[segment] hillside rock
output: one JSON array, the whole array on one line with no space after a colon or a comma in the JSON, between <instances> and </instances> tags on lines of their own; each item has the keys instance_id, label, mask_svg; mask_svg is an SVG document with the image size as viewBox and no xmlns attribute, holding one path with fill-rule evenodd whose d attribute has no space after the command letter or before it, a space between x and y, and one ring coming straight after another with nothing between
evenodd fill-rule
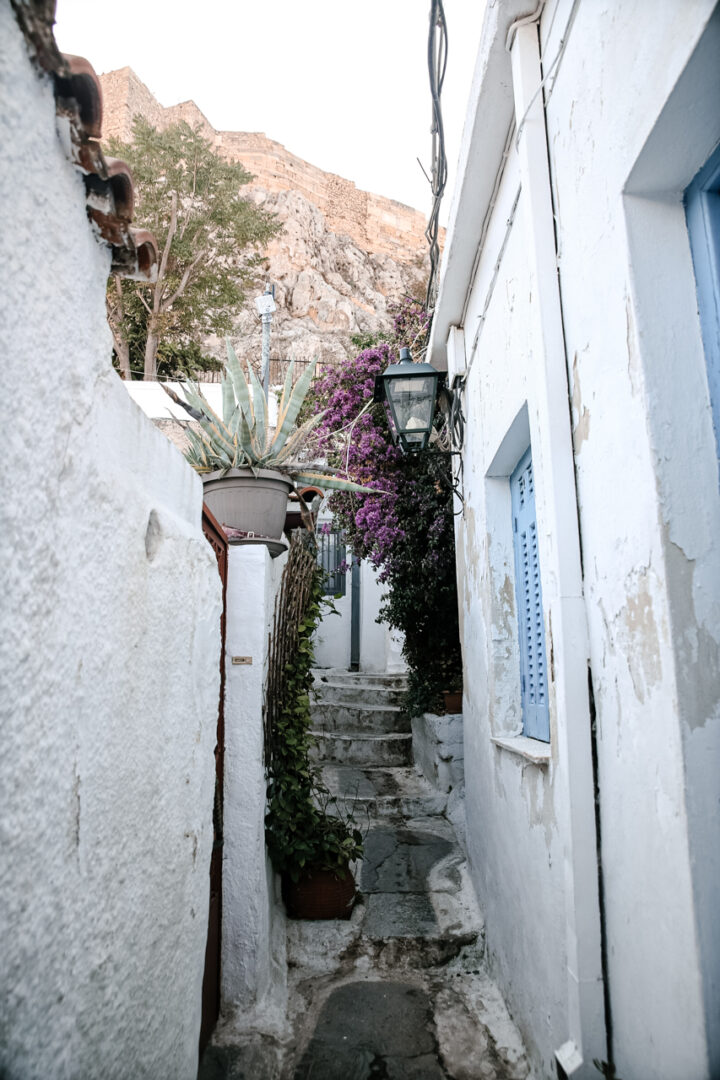
<instances>
[{"instance_id":1,"label":"hillside rock","mask_svg":"<svg viewBox=\"0 0 720 1080\"><path fill-rule=\"evenodd\" d=\"M360 190L353 182L323 171L290 153L280 144L259 133L216 131L192 100L165 109L129 67L102 75L105 135L130 140L133 116L140 114L159 129L182 119L201 130L223 156L242 162L255 178L246 190L247 197L276 214L285 228L266 250L266 279L275 284L276 312L272 322L271 354L274 380L288 360L308 361L317 356L323 364L336 363L353 352L350 335L380 332L392 325L387 303L409 295L422 297L429 269L424 214L395 201ZM261 326L253 300L261 286L248 299L238 316L232 340L239 355L258 362L261 354ZM224 344L215 338L206 342L207 350L219 357L224 355Z\"/></svg>"}]
</instances>

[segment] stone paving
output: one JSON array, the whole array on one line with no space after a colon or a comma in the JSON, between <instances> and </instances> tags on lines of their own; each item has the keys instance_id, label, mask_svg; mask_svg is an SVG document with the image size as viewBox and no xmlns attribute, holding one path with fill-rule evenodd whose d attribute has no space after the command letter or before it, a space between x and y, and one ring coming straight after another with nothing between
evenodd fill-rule
<instances>
[{"instance_id":1,"label":"stone paving","mask_svg":"<svg viewBox=\"0 0 720 1080\"><path fill-rule=\"evenodd\" d=\"M199 1080L525 1080L532 1075L519 1037L500 994L484 968L484 926L469 879L463 848L446 814L448 796L431 788L413 769L409 733L399 762L397 748L411 726L397 703L402 681L397 677L369 676L319 672L318 701L313 711L326 783L339 796L355 800L369 822L363 862L357 869L361 893L349 920L314 922L287 920L287 990L284 1025L266 1024L265 1031L245 1032L241 1038L226 1026L205 1053Z\"/></svg>"}]
</instances>

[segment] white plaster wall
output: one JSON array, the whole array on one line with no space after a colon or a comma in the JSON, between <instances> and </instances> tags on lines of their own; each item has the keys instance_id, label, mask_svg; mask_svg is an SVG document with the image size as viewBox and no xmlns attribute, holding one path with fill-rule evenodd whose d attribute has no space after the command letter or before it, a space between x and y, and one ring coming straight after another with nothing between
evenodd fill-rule
<instances>
[{"instance_id":1,"label":"white plaster wall","mask_svg":"<svg viewBox=\"0 0 720 1080\"><path fill-rule=\"evenodd\" d=\"M720 761L720 505L716 462L682 192L720 137L718 56L720 30L715 29L693 86L684 93L680 82L713 7L711 2L655 4L651 21L642 3L621 5L611 25L595 4L580 7L549 108L549 133L559 216L560 267L573 405L574 438L593 678L598 720L602 827L613 1029L618 1074L624 1077L704 1077L720 1071L720 945L716 903L720 845L717 778ZM561 31L564 4L559 4L554 39Z\"/></svg>"},{"instance_id":2,"label":"white plaster wall","mask_svg":"<svg viewBox=\"0 0 720 1080\"><path fill-rule=\"evenodd\" d=\"M224 802L222 962L221 977L223 1014L241 1013L257 1005L284 980L281 924L283 916L274 899L274 876L265 848L266 781L263 760L263 698L267 667L268 633L271 627L275 598L286 556L272 560L265 545L229 545L226 611L226 654ZM232 664L232 657L251 658L251 664Z\"/></svg>"},{"instance_id":3,"label":"white plaster wall","mask_svg":"<svg viewBox=\"0 0 720 1080\"><path fill-rule=\"evenodd\" d=\"M337 613L326 611L318 625L313 638L315 666L321 668L349 670L351 662L351 609L352 603L351 592L352 573L349 569L345 577L346 587L345 595L337 598L330 597ZM348 553L348 563L350 560L350 553Z\"/></svg>"},{"instance_id":4,"label":"white plaster wall","mask_svg":"<svg viewBox=\"0 0 720 1080\"><path fill-rule=\"evenodd\" d=\"M0 6L0 261L3 459L3 495L0 512L3 597L0 648L2 751L0 758L0 925L2 929L0 1073L22 1078L195 1078L208 904L218 680L220 588L215 559L200 530L201 482L133 404L113 371L104 300L110 254L96 243L87 222L83 181L66 160L56 133L53 88L31 66L8 4Z\"/></svg>"},{"instance_id":5,"label":"white plaster wall","mask_svg":"<svg viewBox=\"0 0 720 1080\"><path fill-rule=\"evenodd\" d=\"M567 821L556 794L557 764L555 748L549 766L537 766L491 743L492 737L517 734L521 728L519 665L508 475L528 445L528 420L510 447L505 436L529 401L530 429L537 427L532 376L534 342L527 303L530 292L521 203L512 215L520 184L515 157L507 168L468 310L466 327L478 327L479 315L486 312L476 353L466 330L467 354L471 364L465 396L467 424L464 457L464 512L455 522L465 694L463 706L468 854L474 886L484 913L489 958L508 998L512 1014L534 1051L543 1076L554 1074L553 1051L566 1037L565 925L563 887ZM500 273L493 287L494 267L504 244ZM505 444L505 464L494 467L495 459ZM557 721L553 697L551 723L553 732ZM542 508L542 496L538 490L538 513Z\"/></svg>"},{"instance_id":6,"label":"white plaster wall","mask_svg":"<svg viewBox=\"0 0 720 1080\"><path fill-rule=\"evenodd\" d=\"M389 670L390 648L389 632L386 625L376 622L386 588L378 580L378 574L369 563L361 563L360 597L360 670L367 672L384 672Z\"/></svg>"},{"instance_id":7,"label":"white plaster wall","mask_svg":"<svg viewBox=\"0 0 720 1080\"><path fill-rule=\"evenodd\" d=\"M369 563L361 562L360 570L360 670L368 672L405 671L406 666L402 656L402 637L391 632L385 624L377 622L385 587L379 582L377 573ZM351 608L352 575L350 569L346 576L346 595L333 601L338 614L326 613L317 628L314 639L315 661L317 667L347 670L351 665Z\"/></svg>"},{"instance_id":8,"label":"white plaster wall","mask_svg":"<svg viewBox=\"0 0 720 1080\"><path fill-rule=\"evenodd\" d=\"M615 7L559 0L544 11L541 36L547 72L563 38L568 46L550 85L549 139L569 375L590 652L597 720L608 960L615 1064L623 1080L698 1078L718 1075L720 942L716 898L720 851L717 790L719 750L720 528L717 466L681 192L720 139L717 29L700 41L714 5L700 0L653 4L652 19L640 0ZM485 911L489 954L543 1076L555 1074L551 1054L567 1036L562 920L568 815L556 753L556 727L576 718L559 715L551 686L551 761L541 769L490 744L490 736L518 730L520 714L515 605L507 475L523 448L512 428L526 399L535 462L543 592L554 538L548 532L542 449L543 416L533 395L535 297L527 276L521 199L494 279L518 187L515 154L511 151L464 318L465 348L472 365L466 389L465 510L457 535L465 677L465 752L469 852L475 885ZM566 660L553 639L546 609L546 643L557 672ZM444 266L451 275L457 246L450 235ZM477 127L479 141L493 125L492 108ZM484 70L495 79L501 65L494 59ZM481 164L493 174L500 155ZM499 101L507 87L497 79L494 92ZM462 211L454 226L462 242Z\"/></svg>"}]
</instances>

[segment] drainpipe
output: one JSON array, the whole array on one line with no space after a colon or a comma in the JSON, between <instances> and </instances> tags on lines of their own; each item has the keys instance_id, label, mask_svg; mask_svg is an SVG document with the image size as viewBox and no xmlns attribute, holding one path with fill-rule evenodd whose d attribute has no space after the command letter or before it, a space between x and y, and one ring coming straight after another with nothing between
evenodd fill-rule
<instances>
[{"instance_id":1,"label":"drainpipe","mask_svg":"<svg viewBox=\"0 0 720 1080\"><path fill-rule=\"evenodd\" d=\"M543 593L547 608L551 663L557 706L557 780L568 829L565 847L565 901L568 1019L568 1040L556 1050L557 1076L583 1080L598 1080L592 1059L607 1060L593 754L588 678L589 644L583 588L567 368L550 177L538 22L545 0L532 15L512 25L506 42L511 58L523 207L536 320L534 340L539 342L539 355L532 357L536 378L534 390L539 412L543 418L536 433L537 469L545 497L548 530L541 556L544 566Z\"/></svg>"}]
</instances>

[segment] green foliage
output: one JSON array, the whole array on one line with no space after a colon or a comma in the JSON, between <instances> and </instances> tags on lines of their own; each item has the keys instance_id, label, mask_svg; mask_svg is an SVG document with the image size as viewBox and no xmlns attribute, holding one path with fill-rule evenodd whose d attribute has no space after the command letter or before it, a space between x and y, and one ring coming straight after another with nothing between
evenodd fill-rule
<instances>
[{"instance_id":1,"label":"green foliage","mask_svg":"<svg viewBox=\"0 0 720 1080\"><path fill-rule=\"evenodd\" d=\"M381 334L363 333L361 332L350 336L351 343L358 352L377 347L383 339Z\"/></svg>"},{"instance_id":2,"label":"green foliage","mask_svg":"<svg viewBox=\"0 0 720 1080\"><path fill-rule=\"evenodd\" d=\"M313 739L310 730L310 695L312 691L312 668L314 660L312 637L323 610L323 571L318 566L314 573L306 610L302 620L296 652L285 668L282 691L282 705L271 735L271 752L268 767L268 809L265 820L266 845L274 868L297 881L303 868L310 867L332 870L343 878L348 873L348 863L361 857L363 848L363 835L355 820L354 809L340 805L332 798L320 779L319 768L309 760Z\"/></svg>"},{"instance_id":3,"label":"green foliage","mask_svg":"<svg viewBox=\"0 0 720 1080\"><path fill-rule=\"evenodd\" d=\"M428 332L428 317L420 305L407 298L394 306L394 331L385 344L364 350L358 356L326 372L315 388L314 408L325 415L319 432L329 434L355 420L354 437L346 458L354 475L382 490L373 501L356 495L333 494L330 505L355 555L372 563L380 572L380 580L388 587L379 618L405 634L404 654L409 666L408 690L404 705L411 715L443 711L443 691L462 688L462 668L456 579L451 456L429 449L420 453L404 455L394 445L385 410L380 404L365 412L372 398L374 378L396 359L396 349L405 344L422 351ZM436 431L442 431L443 421L439 409L435 418Z\"/></svg>"},{"instance_id":4,"label":"green foliage","mask_svg":"<svg viewBox=\"0 0 720 1080\"><path fill-rule=\"evenodd\" d=\"M395 511L404 538L395 545L382 576L388 588L378 617L403 633L405 638L403 652L408 664L408 687L403 704L412 717L427 712L440 713L444 711L443 691L462 688L462 657L460 645L450 458L425 452L405 456L400 463L403 481L398 487Z\"/></svg>"},{"instance_id":5,"label":"green foliage","mask_svg":"<svg viewBox=\"0 0 720 1080\"><path fill-rule=\"evenodd\" d=\"M182 380L196 378L206 373L220 371L223 366L222 362L203 352L202 347L195 342L184 345L175 343L171 341L165 341L158 344L157 359L157 374L159 378L167 378L175 380Z\"/></svg>"},{"instance_id":6,"label":"green foliage","mask_svg":"<svg viewBox=\"0 0 720 1080\"><path fill-rule=\"evenodd\" d=\"M262 249L281 227L273 216L240 196L240 189L253 178L240 163L227 161L217 155L209 141L183 121L159 132L143 119L136 116L130 145L114 140L108 145L111 153L126 160L132 169L137 200L136 219L155 234L161 256L157 284L112 280L108 288L108 313L120 366L125 374L130 367L145 371L147 378L157 374L158 344L186 351L198 338L230 331L233 318L263 263ZM184 352L186 362L192 360L193 352Z\"/></svg>"},{"instance_id":7,"label":"green foliage","mask_svg":"<svg viewBox=\"0 0 720 1080\"><path fill-rule=\"evenodd\" d=\"M323 419L321 415L311 417L297 427L297 420L314 374L315 362L308 366L293 386L294 362L290 364L278 409L277 425L274 432L270 428L267 403L262 385L249 364L247 378L231 345L227 340L228 360L222 386L222 418L213 410L197 384L186 382L183 386L185 401L165 384L161 384L169 397L200 424L200 434L188 429L189 448L186 452L187 461L199 472L245 467L275 469L285 472L299 483L338 490L369 493L371 489L322 471L309 471L298 463L298 457L304 450L313 431Z\"/></svg>"}]
</instances>

